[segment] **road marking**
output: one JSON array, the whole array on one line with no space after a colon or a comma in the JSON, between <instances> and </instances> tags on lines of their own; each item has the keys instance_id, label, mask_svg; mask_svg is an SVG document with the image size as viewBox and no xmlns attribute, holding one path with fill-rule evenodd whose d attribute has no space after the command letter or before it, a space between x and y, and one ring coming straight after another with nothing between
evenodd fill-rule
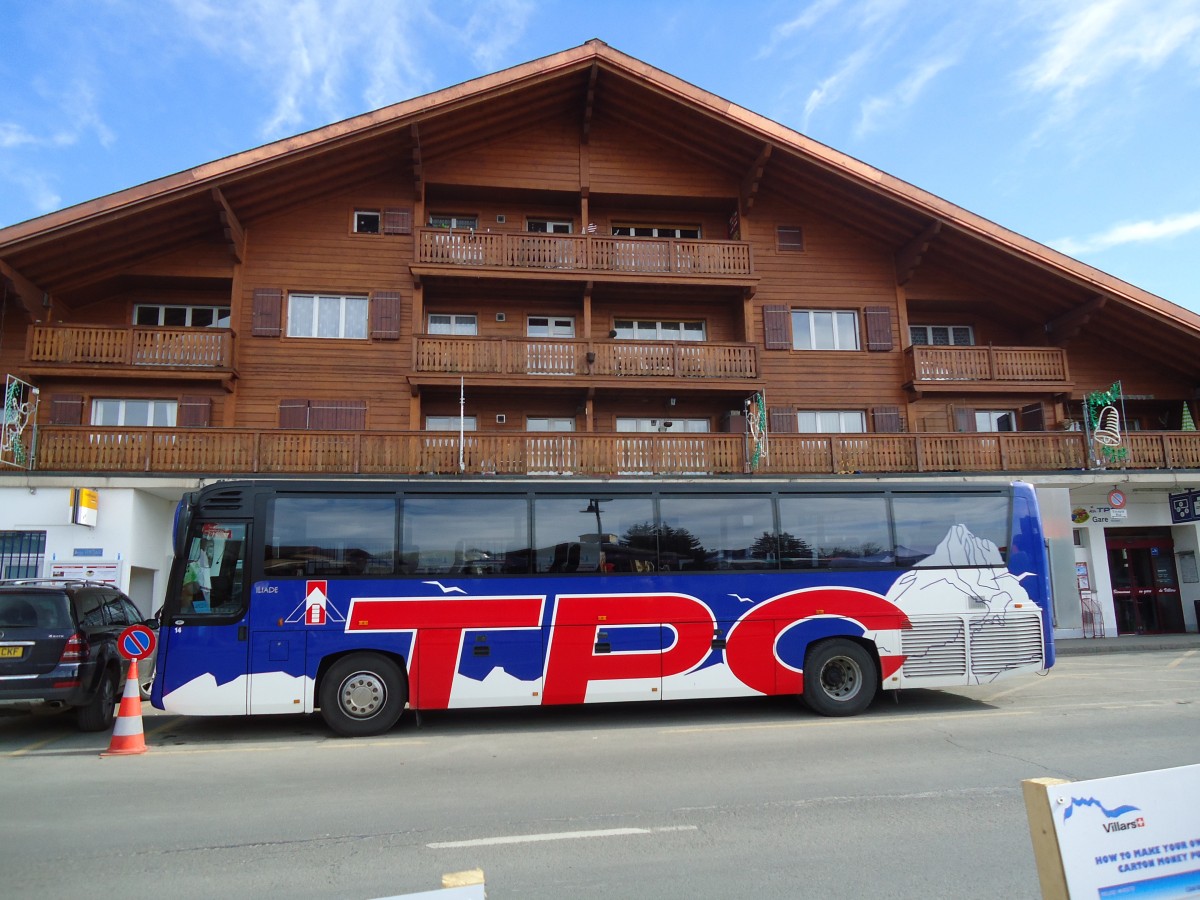
<instances>
[{"instance_id":1,"label":"road marking","mask_svg":"<svg viewBox=\"0 0 1200 900\"><path fill-rule=\"evenodd\" d=\"M1168 664L1167 668L1174 668L1182 664L1187 659L1197 654L1197 650L1191 650L1184 653Z\"/></svg>"},{"instance_id":2,"label":"road marking","mask_svg":"<svg viewBox=\"0 0 1200 900\"><path fill-rule=\"evenodd\" d=\"M5 753L4 756L10 758L20 757L41 749L62 739L63 736L55 736L27 745L19 749Z\"/></svg>"},{"instance_id":3,"label":"road marking","mask_svg":"<svg viewBox=\"0 0 1200 900\"><path fill-rule=\"evenodd\" d=\"M539 842L653 834L659 833L693 831L698 830L698 826L667 826L652 828L622 828L523 835L500 836L459 841L437 842L426 844L429 849L452 849Z\"/></svg>"}]
</instances>

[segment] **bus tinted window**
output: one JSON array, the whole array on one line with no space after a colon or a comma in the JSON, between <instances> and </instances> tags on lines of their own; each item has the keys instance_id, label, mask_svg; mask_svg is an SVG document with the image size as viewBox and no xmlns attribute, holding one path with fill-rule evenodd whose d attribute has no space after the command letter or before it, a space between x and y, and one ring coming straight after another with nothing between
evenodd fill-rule
<instances>
[{"instance_id":1,"label":"bus tinted window","mask_svg":"<svg viewBox=\"0 0 1200 900\"><path fill-rule=\"evenodd\" d=\"M186 615L225 617L239 617L244 610L243 563L247 531L245 523L206 521L196 523L190 536L180 595L179 612Z\"/></svg>"},{"instance_id":2,"label":"bus tinted window","mask_svg":"<svg viewBox=\"0 0 1200 900\"><path fill-rule=\"evenodd\" d=\"M894 563L886 500L882 495L813 495L780 496L780 556L784 568L833 568L855 566L890 565Z\"/></svg>"},{"instance_id":3,"label":"bus tinted window","mask_svg":"<svg viewBox=\"0 0 1200 900\"><path fill-rule=\"evenodd\" d=\"M895 494L892 503L896 535L898 564L904 566L966 566L1003 565L1007 551L1009 508L1008 498L1003 496L935 494ZM943 544L942 552L935 552Z\"/></svg>"},{"instance_id":4,"label":"bus tinted window","mask_svg":"<svg viewBox=\"0 0 1200 900\"><path fill-rule=\"evenodd\" d=\"M491 575L528 573L530 565L528 503L524 497L485 496L407 496L404 501L403 524L403 548L405 571L415 575Z\"/></svg>"},{"instance_id":5,"label":"bus tinted window","mask_svg":"<svg viewBox=\"0 0 1200 900\"><path fill-rule=\"evenodd\" d=\"M657 567L657 538L652 500L648 497L594 497L540 497L535 500L535 571L542 573L577 572L637 572L654 571Z\"/></svg>"},{"instance_id":6,"label":"bus tinted window","mask_svg":"<svg viewBox=\"0 0 1200 900\"><path fill-rule=\"evenodd\" d=\"M283 497L272 498L268 506L268 529L265 549L264 574L268 577L293 577L378 575L392 574L395 568L396 502L392 497L343 496L329 497Z\"/></svg>"},{"instance_id":7,"label":"bus tinted window","mask_svg":"<svg viewBox=\"0 0 1200 900\"><path fill-rule=\"evenodd\" d=\"M777 568L772 500L765 496L716 497L712 496L666 496L660 500L660 565L673 571L730 569L760 569Z\"/></svg>"}]
</instances>

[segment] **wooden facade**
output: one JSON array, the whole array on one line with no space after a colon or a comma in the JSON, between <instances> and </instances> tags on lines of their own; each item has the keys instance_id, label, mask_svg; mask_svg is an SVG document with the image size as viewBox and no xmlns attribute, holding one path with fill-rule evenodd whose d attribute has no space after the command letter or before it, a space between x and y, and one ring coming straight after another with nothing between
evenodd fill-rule
<instances>
[{"instance_id":1,"label":"wooden facade","mask_svg":"<svg viewBox=\"0 0 1200 900\"><path fill-rule=\"evenodd\" d=\"M1196 399L1200 376L1200 318L593 41L574 49L0 231L0 370L39 389L34 467L44 472L321 473L803 474L1070 471L1089 468L1093 453L1080 426L1084 396L1121 382L1130 469L1200 468ZM761 406L768 438L747 436L746 413ZM473 429L459 444L459 415Z\"/></svg>"}]
</instances>

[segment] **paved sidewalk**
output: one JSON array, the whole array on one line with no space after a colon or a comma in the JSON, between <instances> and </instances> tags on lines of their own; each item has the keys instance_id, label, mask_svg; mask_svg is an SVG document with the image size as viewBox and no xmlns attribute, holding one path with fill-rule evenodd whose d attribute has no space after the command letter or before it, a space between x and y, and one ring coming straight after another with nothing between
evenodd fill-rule
<instances>
[{"instance_id":1,"label":"paved sidewalk","mask_svg":"<svg viewBox=\"0 0 1200 900\"><path fill-rule=\"evenodd\" d=\"M1112 637L1058 639L1055 643L1056 652L1059 656L1078 655L1096 653L1140 651L1177 651L1200 650L1200 633L1191 632L1183 634L1151 635L1127 635Z\"/></svg>"}]
</instances>

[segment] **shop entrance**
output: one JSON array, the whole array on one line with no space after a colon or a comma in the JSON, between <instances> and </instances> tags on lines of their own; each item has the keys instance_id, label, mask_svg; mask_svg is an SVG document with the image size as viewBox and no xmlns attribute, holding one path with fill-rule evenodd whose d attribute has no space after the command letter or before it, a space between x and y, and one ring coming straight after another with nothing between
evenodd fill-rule
<instances>
[{"instance_id":1,"label":"shop entrance","mask_svg":"<svg viewBox=\"0 0 1200 900\"><path fill-rule=\"evenodd\" d=\"M1124 529L1111 529L1105 534L1118 634L1148 634L1181 633L1185 630L1173 550L1173 541L1166 529L1123 533Z\"/></svg>"}]
</instances>

